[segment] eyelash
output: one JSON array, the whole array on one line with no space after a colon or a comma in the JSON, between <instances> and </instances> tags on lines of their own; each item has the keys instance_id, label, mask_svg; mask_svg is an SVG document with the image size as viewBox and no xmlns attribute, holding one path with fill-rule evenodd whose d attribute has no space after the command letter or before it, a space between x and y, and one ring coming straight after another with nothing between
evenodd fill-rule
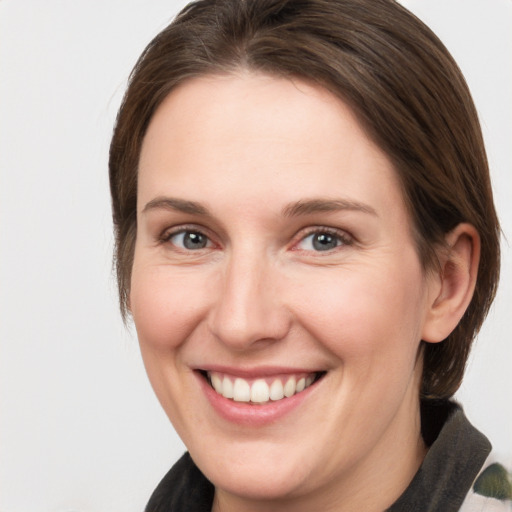
<instances>
[{"instance_id":1,"label":"eyelash","mask_svg":"<svg viewBox=\"0 0 512 512\"><path fill-rule=\"evenodd\" d=\"M298 240L294 242L291 250L296 251L300 251L320 253L323 252L329 253L340 247L353 245L354 241L353 237L346 232L337 229L317 226L308 228L300 233L293 238ZM194 252L196 250L180 247L171 242L172 238L182 234L197 234L206 237L207 243L215 245L210 236L207 235L203 229L196 226L181 226L171 231L164 231L158 240L160 244L171 244L177 249L186 252ZM299 249L297 246L313 235L327 235L336 238L338 242L336 247L324 251L320 250ZM198 248L197 251L206 248L211 247Z\"/></svg>"},{"instance_id":2,"label":"eyelash","mask_svg":"<svg viewBox=\"0 0 512 512\"><path fill-rule=\"evenodd\" d=\"M211 237L206 234L203 229L196 226L188 226L184 225L170 231L164 231L158 240L160 244L170 244L180 250L188 252L192 252L194 250L176 246L176 245L171 242L172 238L178 235L182 234L184 235L188 233L191 234L197 234L202 236L206 238L208 243L213 244Z\"/></svg>"},{"instance_id":3,"label":"eyelash","mask_svg":"<svg viewBox=\"0 0 512 512\"><path fill-rule=\"evenodd\" d=\"M307 229L305 233L300 233L300 238L294 245L292 250L298 251L303 250L297 247L300 243L302 243L308 238L314 235L327 235L335 238L338 242L336 247L324 251L318 250L317 251L311 250L306 250L304 251L319 253L323 252L330 253L340 247L353 245L354 239L347 232L332 228L322 227L312 227Z\"/></svg>"}]
</instances>

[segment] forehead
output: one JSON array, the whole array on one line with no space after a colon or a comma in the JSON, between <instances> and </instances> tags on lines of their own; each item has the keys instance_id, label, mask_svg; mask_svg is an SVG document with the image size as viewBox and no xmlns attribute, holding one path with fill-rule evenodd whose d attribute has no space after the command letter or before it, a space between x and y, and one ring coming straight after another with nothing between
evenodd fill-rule
<instances>
[{"instance_id":1,"label":"forehead","mask_svg":"<svg viewBox=\"0 0 512 512\"><path fill-rule=\"evenodd\" d=\"M353 199L384 203L376 206L384 208L393 201L402 202L397 175L389 159L367 135L350 108L324 88L301 81L249 73L236 75L210 76L193 79L177 87L158 108L149 126L143 143L139 165L139 196L146 200L168 192L191 199L190 194L213 200L229 197L231 202L241 193L246 204L251 199L274 198L278 201L294 201L297 195L308 196L351 195Z\"/></svg>"}]
</instances>

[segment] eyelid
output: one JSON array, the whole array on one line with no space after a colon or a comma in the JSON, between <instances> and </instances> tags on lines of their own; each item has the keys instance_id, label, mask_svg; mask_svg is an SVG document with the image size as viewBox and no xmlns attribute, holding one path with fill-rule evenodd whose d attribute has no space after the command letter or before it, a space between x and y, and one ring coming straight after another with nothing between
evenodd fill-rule
<instances>
[{"instance_id":1,"label":"eyelid","mask_svg":"<svg viewBox=\"0 0 512 512\"><path fill-rule=\"evenodd\" d=\"M165 244L170 243L171 238L177 235L185 232L189 232L198 233L206 237L213 247L218 245L214 240L209 230L201 226L194 224L184 224L164 229L158 237L158 244ZM174 246L178 249L182 249L180 247ZM212 247L206 247L203 249L208 249ZM197 249L198 251L202 249Z\"/></svg>"},{"instance_id":2,"label":"eyelid","mask_svg":"<svg viewBox=\"0 0 512 512\"><path fill-rule=\"evenodd\" d=\"M314 252L319 254L323 251L311 251L298 248L298 244L308 237L314 234L328 234L337 237L342 243L336 248L345 246L352 245L356 242L355 237L345 230L321 225L316 225L301 229L293 238L291 245L291 250L295 251ZM214 247L220 247L211 231L203 226L195 224L182 224L164 229L158 237L158 243L163 245L169 243L172 237L184 232L195 232L204 235L212 245ZM336 249L332 249L323 252L327 253L331 253ZM181 249L177 246L173 246L178 250ZM206 247L203 249L210 249L213 247ZM201 249L197 249L199 252Z\"/></svg>"},{"instance_id":3,"label":"eyelid","mask_svg":"<svg viewBox=\"0 0 512 512\"><path fill-rule=\"evenodd\" d=\"M353 236L345 230L336 228L318 225L319 226L312 226L299 231L293 240L291 249L295 251L299 251L312 252L320 254L323 252L327 253L331 253L340 247L352 245L356 242ZM315 234L328 234L337 237L342 243L334 249L323 251L311 251L298 248L297 246L308 237Z\"/></svg>"}]
</instances>

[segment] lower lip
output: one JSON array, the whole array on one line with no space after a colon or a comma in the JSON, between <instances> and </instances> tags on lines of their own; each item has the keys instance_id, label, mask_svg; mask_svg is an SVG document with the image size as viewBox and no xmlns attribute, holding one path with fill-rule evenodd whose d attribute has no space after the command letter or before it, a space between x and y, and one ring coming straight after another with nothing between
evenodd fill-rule
<instances>
[{"instance_id":1,"label":"lower lip","mask_svg":"<svg viewBox=\"0 0 512 512\"><path fill-rule=\"evenodd\" d=\"M304 400L309 396L316 386L316 383L291 397L282 399L277 401L270 401L264 404L257 404L252 405L246 402L237 402L226 398L216 392L201 374L197 373L197 377L204 393L215 411L223 418L231 422L236 424L256 427L271 424L277 421L301 405Z\"/></svg>"}]
</instances>

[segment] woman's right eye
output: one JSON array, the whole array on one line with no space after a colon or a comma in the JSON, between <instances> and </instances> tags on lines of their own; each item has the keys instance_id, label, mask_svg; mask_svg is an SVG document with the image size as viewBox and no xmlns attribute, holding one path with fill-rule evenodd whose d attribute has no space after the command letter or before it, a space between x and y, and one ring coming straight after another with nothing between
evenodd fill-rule
<instances>
[{"instance_id":1,"label":"woman's right eye","mask_svg":"<svg viewBox=\"0 0 512 512\"><path fill-rule=\"evenodd\" d=\"M170 243L180 249L187 250L198 250L211 247L214 245L209 238L201 232L190 230L182 230L165 236L165 241Z\"/></svg>"}]
</instances>

